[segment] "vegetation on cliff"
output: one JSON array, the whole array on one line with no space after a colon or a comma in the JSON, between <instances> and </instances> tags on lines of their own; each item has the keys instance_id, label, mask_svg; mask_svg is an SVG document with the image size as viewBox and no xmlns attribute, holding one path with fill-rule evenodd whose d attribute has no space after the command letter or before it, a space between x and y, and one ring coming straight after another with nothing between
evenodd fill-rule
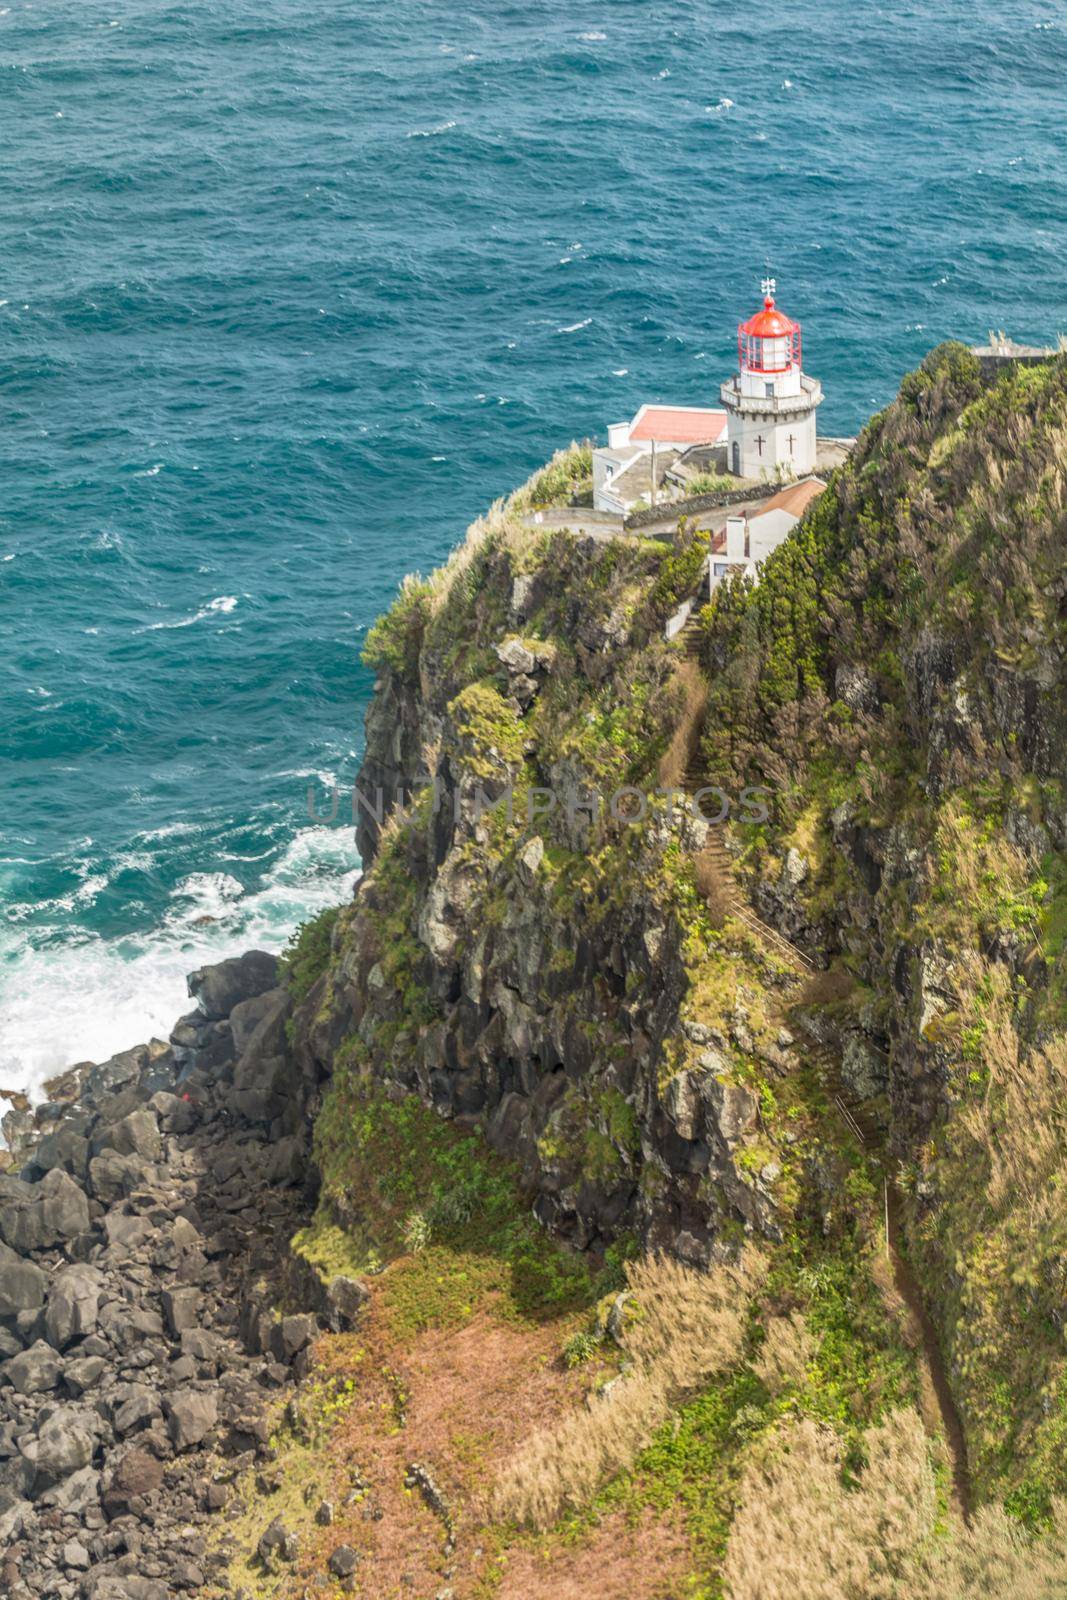
<instances>
[{"instance_id":1,"label":"vegetation on cliff","mask_svg":"<svg viewBox=\"0 0 1067 1600\"><path fill-rule=\"evenodd\" d=\"M945 1342L979 1493L1005 1493L1017 1512L1040 1522L1067 1484L1062 1444L1067 1416L1063 1234L1064 1097L1063 910L1064 615L1067 592L1067 366L1061 361L1009 372L987 389L969 352L951 345L935 351L865 434L856 456L765 570L758 590L722 590L706 621L713 672L706 738L710 760L771 784L776 809L746 859L753 881L773 884L800 826L810 843L807 875L788 913L835 964L868 989L888 1063L892 1144L909 1197L909 1241Z\"/></svg>"},{"instance_id":2,"label":"vegetation on cliff","mask_svg":"<svg viewBox=\"0 0 1067 1600\"><path fill-rule=\"evenodd\" d=\"M842 1596L1060 1592L1067 1386L1064 1328L1064 842L1067 364L1059 360L985 384L969 351L951 344L930 354L752 586L728 582L705 613L701 674L663 636L663 621L695 585L707 546L683 527L673 542L575 535L528 521L530 507L566 497L589 469L577 447L481 522L440 574L409 582L366 644L379 679L361 782L367 874L355 903L299 941L290 962L303 1004L294 1035L310 1075L330 1075L318 1124L321 1207L299 1248L321 1270L370 1271L381 1360L414 1376L479 1338L514 1361L506 1424L489 1375L463 1389L488 1426L432 1434L466 1552L445 1561L457 1596L564 1594L594 1569L603 1594ZM635 1369L630 1318L654 1318L651 1269L662 1256L706 1286L733 1283L728 1333L708 1359L664 1384ZM697 771L735 802L718 834L663 792ZM747 823L735 800L752 783L770 791L768 819ZM365 1552L383 1586L392 1568L369 1532Z\"/></svg>"}]
</instances>

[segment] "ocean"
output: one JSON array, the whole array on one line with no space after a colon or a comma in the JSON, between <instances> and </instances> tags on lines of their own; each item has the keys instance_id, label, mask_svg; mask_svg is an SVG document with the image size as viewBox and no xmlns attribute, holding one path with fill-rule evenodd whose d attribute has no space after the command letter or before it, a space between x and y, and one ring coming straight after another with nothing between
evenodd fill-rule
<instances>
[{"instance_id":1,"label":"ocean","mask_svg":"<svg viewBox=\"0 0 1067 1600\"><path fill-rule=\"evenodd\" d=\"M1067 325L1067 130L1063 117L1067 22L1061 7L1027 0L736 5L487 0L473 9L422 0L380 4L41 0L0 7L0 624L5 679L0 705L0 1088L36 1088L50 1071L164 1033L184 1006L186 971L253 944L279 950L300 920L349 893L359 868L349 825L323 820L329 784L353 782L371 681L358 656L362 638L406 571L436 566L477 512L573 437L600 435L646 400L712 404L735 359L736 322L757 307L760 277L775 275L783 308L804 322L806 367L824 382L823 433L854 433L934 342L1001 329L1045 343Z\"/></svg>"}]
</instances>

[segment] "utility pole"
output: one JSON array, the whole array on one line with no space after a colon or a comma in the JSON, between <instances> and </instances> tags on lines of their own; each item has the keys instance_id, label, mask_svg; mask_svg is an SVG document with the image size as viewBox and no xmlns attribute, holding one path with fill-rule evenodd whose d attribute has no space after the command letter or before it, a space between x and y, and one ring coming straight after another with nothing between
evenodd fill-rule
<instances>
[{"instance_id":1,"label":"utility pole","mask_svg":"<svg viewBox=\"0 0 1067 1600\"><path fill-rule=\"evenodd\" d=\"M654 438L651 442L651 476L650 499L650 506L654 507L656 503L656 444Z\"/></svg>"}]
</instances>

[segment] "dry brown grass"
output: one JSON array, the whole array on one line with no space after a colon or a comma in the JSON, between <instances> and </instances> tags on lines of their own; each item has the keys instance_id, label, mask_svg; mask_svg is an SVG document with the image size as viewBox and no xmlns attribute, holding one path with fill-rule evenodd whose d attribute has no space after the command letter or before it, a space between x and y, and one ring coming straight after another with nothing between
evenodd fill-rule
<instances>
[{"instance_id":1,"label":"dry brown grass","mask_svg":"<svg viewBox=\"0 0 1067 1600\"><path fill-rule=\"evenodd\" d=\"M731 1529L723 1572L726 1600L912 1600L1060 1600L1067 1591L1067 1506L1057 1503L1053 1531L1039 1539L1030 1538L1001 1508L985 1508L968 1528L955 1520L947 1531L938 1527L938 1504L927 1439L919 1415L910 1408L895 1413L865 1436L866 1465L856 1486L847 1488L841 1478L841 1442L833 1430L810 1419L785 1424L758 1446L742 1479L739 1508Z\"/></svg>"},{"instance_id":2,"label":"dry brown grass","mask_svg":"<svg viewBox=\"0 0 1067 1600\"><path fill-rule=\"evenodd\" d=\"M965 1108L960 1120L961 1134L987 1162L986 1194L993 1211L1002 1217L1013 1213L1023 1234L1037 1235L1052 1228L1062 1235L1064 1224L1062 1194L1067 1175L1067 1044L1061 1034L1041 1049L1022 1044L1015 1023L1011 978L1003 968L974 963L964 968L966 988L973 994L981 994L982 1035L979 1050L987 1082L981 1100Z\"/></svg>"},{"instance_id":3,"label":"dry brown grass","mask_svg":"<svg viewBox=\"0 0 1067 1600\"><path fill-rule=\"evenodd\" d=\"M789 1386L800 1386L804 1381L817 1352L817 1343L810 1331L802 1314L794 1312L787 1315L772 1317L769 1322L765 1341L753 1366L756 1373L771 1393L777 1395Z\"/></svg>"},{"instance_id":4,"label":"dry brown grass","mask_svg":"<svg viewBox=\"0 0 1067 1600\"><path fill-rule=\"evenodd\" d=\"M672 1398L694 1387L735 1360L743 1339L748 1301L766 1272L766 1259L747 1249L738 1265L699 1273L665 1257L649 1257L627 1267L635 1314L629 1317L621 1340L634 1368L586 1410L572 1413L554 1428L539 1430L518 1449L498 1479L493 1504L497 1517L544 1528L555 1522L565 1509L581 1507L604 1480L627 1468L667 1415Z\"/></svg>"},{"instance_id":5,"label":"dry brown grass","mask_svg":"<svg viewBox=\"0 0 1067 1600\"><path fill-rule=\"evenodd\" d=\"M1055 1502L1053 1529L1037 1540L1030 1537L999 1507L988 1507L978 1514L971 1526L924 1554L917 1566L908 1600L969 1600L1062 1600L1067 1591L1067 1503Z\"/></svg>"},{"instance_id":6,"label":"dry brown grass","mask_svg":"<svg viewBox=\"0 0 1067 1600\"><path fill-rule=\"evenodd\" d=\"M706 904L710 921L715 928L722 928L737 897L735 886L713 851L705 849L694 857L694 871L697 888Z\"/></svg>"},{"instance_id":7,"label":"dry brown grass","mask_svg":"<svg viewBox=\"0 0 1067 1600\"><path fill-rule=\"evenodd\" d=\"M855 977L842 967L832 967L824 971L816 971L807 977L795 1003L798 1009L831 1006L843 1004L854 994L857 986Z\"/></svg>"},{"instance_id":8,"label":"dry brown grass","mask_svg":"<svg viewBox=\"0 0 1067 1600\"><path fill-rule=\"evenodd\" d=\"M921 1418L911 1409L896 1413L866 1435L868 1463L858 1487L846 1490L841 1479L841 1441L833 1430L810 1419L784 1425L759 1446L742 1479L739 1508L731 1528L723 1574L728 1600L888 1600L908 1593L896 1587L916 1551L933 1530L937 1509L936 1489Z\"/></svg>"},{"instance_id":9,"label":"dry brown grass","mask_svg":"<svg viewBox=\"0 0 1067 1600\"><path fill-rule=\"evenodd\" d=\"M691 758L696 752L702 730L709 694L709 685L697 662L683 658L677 665L674 680L680 701L675 729L670 742L659 763L659 781L661 788L684 789L684 780Z\"/></svg>"},{"instance_id":10,"label":"dry brown grass","mask_svg":"<svg viewBox=\"0 0 1067 1600\"><path fill-rule=\"evenodd\" d=\"M485 513L471 524L463 541L453 549L443 565L430 575L432 611L439 612L445 604L455 584L470 567L475 557L490 540L519 554L529 549L534 536L523 520L534 507L534 489L540 483L552 478L561 479L567 475L570 466L587 447L574 442L568 447L557 451L546 466L534 473L528 481L509 495L494 502Z\"/></svg>"}]
</instances>

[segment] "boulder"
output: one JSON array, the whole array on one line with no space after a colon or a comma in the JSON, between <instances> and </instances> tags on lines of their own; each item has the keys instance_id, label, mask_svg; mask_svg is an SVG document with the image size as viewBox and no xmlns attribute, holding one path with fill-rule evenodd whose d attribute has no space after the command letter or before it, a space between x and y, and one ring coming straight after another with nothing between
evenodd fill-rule
<instances>
[{"instance_id":1,"label":"boulder","mask_svg":"<svg viewBox=\"0 0 1067 1600\"><path fill-rule=\"evenodd\" d=\"M107 1361L102 1356L85 1356L67 1363L63 1370L63 1380L69 1390L77 1397L97 1384L108 1367Z\"/></svg>"},{"instance_id":2,"label":"boulder","mask_svg":"<svg viewBox=\"0 0 1067 1600\"><path fill-rule=\"evenodd\" d=\"M294 1135L279 1140L268 1148L263 1167L263 1178L269 1185L281 1187L295 1187L302 1183L308 1172L309 1163L306 1140Z\"/></svg>"},{"instance_id":3,"label":"boulder","mask_svg":"<svg viewBox=\"0 0 1067 1600\"><path fill-rule=\"evenodd\" d=\"M323 1317L332 1331L341 1332L351 1330L359 1320L371 1297L368 1287L359 1280L345 1275L340 1275L330 1280L323 1292Z\"/></svg>"},{"instance_id":4,"label":"boulder","mask_svg":"<svg viewBox=\"0 0 1067 1600\"><path fill-rule=\"evenodd\" d=\"M258 1542L257 1553L261 1561L269 1570L273 1568L277 1559L289 1563L294 1561L298 1553L298 1541L295 1534L286 1528L280 1518L276 1518L268 1527Z\"/></svg>"},{"instance_id":5,"label":"boulder","mask_svg":"<svg viewBox=\"0 0 1067 1600\"><path fill-rule=\"evenodd\" d=\"M161 1404L156 1391L145 1384L133 1383L123 1387L120 1396L120 1403L114 1413L112 1421L116 1434L123 1437L151 1424L161 1411Z\"/></svg>"},{"instance_id":6,"label":"boulder","mask_svg":"<svg viewBox=\"0 0 1067 1600\"><path fill-rule=\"evenodd\" d=\"M61 1352L76 1339L80 1339L92 1332L97 1323L98 1309L104 1281L99 1269L83 1264L76 1264L63 1269L57 1274L49 1294L44 1326L45 1336L54 1349Z\"/></svg>"},{"instance_id":7,"label":"boulder","mask_svg":"<svg viewBox=\"0 0 1067 1600\"><path fill-rule=\"evenodd\" d=\"M32 1160L34 1167L43 1173L56 1168L60 1168L83 1181L87 1173L88 1153L88 1142L83 1129L72 1120L68 1120L43 1137L34 1148Z\"/></svg>"},{"instance_id":8,"label":"boulder","mask_svg":"<svg viewBox=\"0 0 1067 1600\"><path fill-rule=\"evenodd\" d=\"M36 1435L19 1443L26 1475L34 1498L60 1481L89 1466L93 1457L100 1420L89 1412L74 1407L66 1406L51 1413Z\"/></svg>"},{"instance_id":9,"label":"boulder","mask_svg":"<svg viewBox=\"0 0 1067 1600\"><path fill-rule=\"evenodd\" d=\"M66 1477L60 1482L40 1495L38 1504L72 1515L79 1515L98 1506L100 1475L89 1465Z\"/></svg>"},{"instance_id":10,"label":"boulder","mask_svg":"<svg viewBox=\"0 0 1067 1600\"><path fill-rule=\"evenodd\" d=\"M61 1551L61 1559L65 1569L77 1571L87 1571L92 1563L89 1552L79 1540L71 1539L64 1544Z\"/></svg>"},{"instance_id":11,"label":"boulder","mask_svg":"<svg viewBox=\"0 0 1067 1600\"><path fill-rule=\"evenodd\" d=\"M0 1319L16 1318L21 1312L38 1310L44 1303L48 1281L47 1275L36 1265L24 1260L6 1245L0 1244Z\"/></svg>"},{"instance_id":12,"label":"boulder","mask_svg":"<svg viewBox=\"0 0 1067 1600\"><path fill-rule=\"evenodd\" d=\"M107 1573L93 1579L85 1592L88 1600L170 1600L172 1592L167 1584L160 1580L141 1577Z\"/></svg>"},{"instance_id":13,"label":"boulder","mask_svg":"<svg viewBox=\"0 0 1067 1600\"><path fill-rule=\"evenodd\" d=\"M32 1503L16 1496L10 1490L0 1489L0 1547L4 1547L15 1540L34 1517L35 1513Z\"/></svg>"},{"instance_id":14,"label":"boulder","mask_svg":"<svg viewBox=\"0 0 1067 1600\"><path fill-rule=\"evenodd\" d=\"M176 1391L166 1402L168 1430L175 1449L181 1452L192 1448L201 1443L218 1423L218 1398L215 1392L190 1389Z\"/></svg>"},{"instance_id":15,"label":"boulder","mask_svg":"<svg viewBox=\"0 0 1067 1600\"><path fill-rule=\"evenodd\" d=\"M533 673L537 664L535 656L522 640L512 637L496 647L496 656L510 673L528 675Z\"/></svg>"},{"instance_id":16,"label":"boulder","mask_svg":"<svg viewBox=\"0 0 1067 1600\"><path fill-rule=\"evenodd\" d=\"M152 1223L145 1217L127 1214L117 1209L108 1212L104 1219L104 1227L110 1255L120 1260L134 1253L151 1239L155 1231Z\"/></svg>"},{"instance_id":17,"label":"boulder","mask_svg":"<svg viewBox=\"0 0 1067 1600\"><path fill-rule=\"evenodd\" d=\"M142 1162L153 1163L159 1160L162 1154L162 1143L157 1120L153 1112L146 1107L141 1107L130 1112L115 1122L97 1129L92 1140L92 1153L96 1156L109 1149L123 1155L139 1157Z\"/></svg>"},{"instance_id":18,"label":"boulder","mask_svg":"<svg viewBox=\"0 0 1067 1600\"><path fill-rule=\"evenodd\" d=\"M202 1297L200 1291L194 1287L185 1287L172 1290L163 1290L161 1297L161 1304L167 1329L173 1338L179 1339L185 1331L195 1328L199 1321L200 1306Z\"/></svg>"},{"instance_id":19,"label":"boulder","mask_svg":"<svg viewBox=\"0 0 1067 1600\"><path fill-rule=\"evenodd\" d=\"M161 1487L164 1475L164 1464L154 1455L139 1446L128 1450L112 1474L103 1495L104 1510L110 1518L128 1513L132 1502L147 1498Z\"/></svg>"},{"instance_id":20,"label":"boulder","mask_svg":"<svg viewBox=\"0 0 1067 1600\"><path fill-rule=\"evenodd\" d=\"M271 1015L289 992L283 988L276 988L242 1002L235 1006L229 1019L235 1049L238 1056L243 1055L260 1024Z\"/></svg>"},{"instance_id":21,"label":"boulder","mask_svg":"<svg viewBox=\"0 0 1067 1600\"><path fill-rule=\"evenodd\" d=\"M293 1003L288 990L279 987L266 996L254 1028L248 1037L234 1070L233 1102L240 1114L252 1122L269 1121L280 1114L292 1097L285 1025Z\"/></svg>"},{"instance_id":22,"label":"boulder","mask_svg":"<svg viewBox=\"0 0 1067 1600\"><path fill-rule=\"evenodd\" d=\"M328 1565L331 1574L343 1582L352 1578L356 1571L360 1558L359 1553L352 1547L348 1545L341 1545L334 1550L329 1558Z\"/></svg>"},{"instance_id":23,"label":"boulder","mask_svg":"<svg viewBox=\"0 0 1067 1600\"><path fill-rule=\"evenodd\" d=\"M55 1350L43 1340L38 1340L28 1348L4 1363L3 1370L5 1376L17 1393L24 1395L50 1391L57 1386L61 1372L61 1364Z\"/></svg>"},{"instance_id":24,"label":"boulder","mask_svg":"<svg viewBox=\"0 0 1067 1600\"><path fill-rule=\"evenodd\" d=\"M319 1330L316 1318L309 1314L297 1314L284 1317L272 1327L270 1343L272 1353L282 1362L288 1363L317 1337Z\"/></svg>"},{"instance_id":25,"label":"boulder","mask_svg":"<svg viewBox=\"0 0 1067 1600\"><path fill-rule=\"evenodd\" d=\"M148 1103L150 1108L156 1115L163 1130L168 1133L179 1135L190 1132L196 1125L198 1119L196 1107L189 1098L168 1092L160 1091L153 1095Z\"/></svg>"},{"instance_id":26,"label":"boulder","mask_svg":"<svg viewBox=\"0 0 1067 1600\"><path fill-rule=\"evenodd\" d=\"M68 1174L54 1168L36 1185L23 1185L29 1194L11 1199L0 1210L0 1233L6 1243L22 1254L48 1248L86 1232L89 1227L89 1208L85 1193Z\"/></svg>"},{"instance_id":27,"label":"boulder","mask_svg":"<svg viewBox=\"0 0 1067 1600\"><path fill-rule=\"evenodd\" d=\"M146 1179L149 1165L137 1156L125 1155L109 1150L90 1159L88 1166L88 1186L91 1193L106 1205L110 1205L130 1194Z\"/></svg>"},{"instance_id":28,"label":"boulder","mask_svg":"<svg viewBox=\"0 0 1067 1600\"><path fill-rule=\"evenodd\" d=\"M262 951L250 951L239 957L199 969L188 977L188 993L196 999L203 1014L214 1021L227 1017L237 1004L275 987L278 981L278 959Z\"/></svg>"}]
</instances>

